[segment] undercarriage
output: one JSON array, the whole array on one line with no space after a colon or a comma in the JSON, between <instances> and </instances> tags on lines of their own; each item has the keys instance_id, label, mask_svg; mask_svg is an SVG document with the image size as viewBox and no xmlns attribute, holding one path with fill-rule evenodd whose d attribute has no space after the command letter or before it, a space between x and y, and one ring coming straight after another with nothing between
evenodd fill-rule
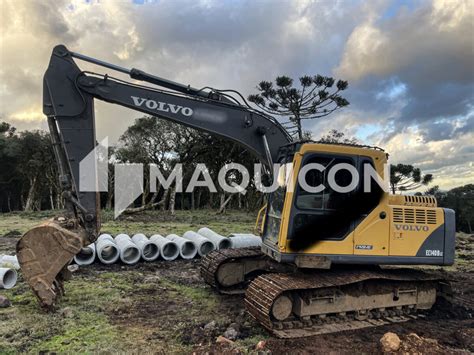
<instances>
[{"instance_id":1,"label":"undercarriage","mask_svg":"<svg viewBox=\"0 0 474 355\"><path fill-rule=\"evenodd\" d=\"M268 257L262 252L260 247L249 247L251 248L231 249L225 249L218 251L211 252L204 257L201 264L201 275L206 282L221 293L226 294L232 294L245 293L246 288L253 279L258 276L265 273L284 272L288 272L297 271L295 266L279 263Z\"/></svg>"},{"instance_id":2,"label":"undercarriage","mask_svg":"<svg viewBox=\"0 0 474 355\"><path fill-rule=\"evenodd\" d=\"M221 250L210 253L203 259L201 273L207 283L222 293L245 293L245 305L250 315L276 336L284 338L299 337L382 325L394 322L402 322L417 318L417 311L430 309L436 301L438 291L442 282L438 277L422 271L409 269L391 269L369 268L322 270L307 270L299 269L289 264L278 263L260 252L259 248Z\"/></svg>"}]
</instances>

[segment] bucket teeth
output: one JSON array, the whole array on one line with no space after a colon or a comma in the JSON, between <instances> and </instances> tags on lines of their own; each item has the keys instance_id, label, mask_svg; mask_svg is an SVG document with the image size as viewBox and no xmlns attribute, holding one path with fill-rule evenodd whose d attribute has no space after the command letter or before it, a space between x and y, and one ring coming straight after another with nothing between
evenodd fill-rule
<instances>
[{"instance_id":1,"label":"bucket teeth","mask_svg":"<svg viewBox=\"0 0 474 355\"><path fill-rule=\"evenodd\" d=\"M49 220L33 228L24 234L17 244L17 253L19 262L23 276L31 288L43 308L47 310L53 310L58 299L64 294L64 281L71 277L67 266L85 244L85 231L80 229L66 228L66 225L77 225L74 223L68 223L56 219Z\"/></svg>"}]
</instances>

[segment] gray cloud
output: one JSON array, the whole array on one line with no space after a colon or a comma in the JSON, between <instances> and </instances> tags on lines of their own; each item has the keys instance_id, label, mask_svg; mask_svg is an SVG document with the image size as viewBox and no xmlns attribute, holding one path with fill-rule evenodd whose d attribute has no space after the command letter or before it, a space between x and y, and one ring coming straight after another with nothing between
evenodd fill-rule
<instances>
[{"instance_id":1,"label":"gray cloud","mask_svg":"<svg viewBox=\"0 0 474 355\"><path fill-rule=\"evenodd\" d=\"M46 128L41 113L42 76L47 65L51 49L55 44L64 43L72 50L127 67L136 67L163 77L199 87L207 85L240 90L246 95L253 92L256 84L261 80L285 74L295 77L305 74L331 74L349 80L349 89L346 94L351 106L321 121L305 122L305 128L313 131L317 137L334 127L354 136L363 131L368 142L387 147L396 161L417 163L428 169L440 169L444 166L458 166L463 170L472 159L471 142L474 81L473 59L473 11L471 2L421 2L410 8L375 0L370 2L288 1L165 1L136 5L131 2L66 0L54 1L25 0L1 2L0 83L0 117L14 124L20 129ZM113 143L139 114L121 107L98 102L96 106L98 138L108 136ZM85 63L80 63L81 69L107 72ZM386 16L388 6L392 14Z\"/></svg>"},{"instance_id":2,"label":"gray cloud","mask_svg":"<svg viewBox=\"0 0 474 355\"><path fill-rule=\"evenodd\" d=\"M455 128L454 133L457 135L461 135L474 132L474 110L469 113L465 120L461 120L460 124Z\"/></svg>"},{"instance_id":3,"label":"gray cloud","mask_svg":"<svg viewBox=\"0 0 474 355\"><path fill-rule=\"evenodd\" d=\"M41 79L54 44L65 43L70 49L127 67L136 67L164 77L198 87L207 85L240 90L247 94L253 91L256 84L263 79L271 79L280 74L295 76L308 73L330 73L334 62L343 50L343 44L357 22L357 15L363 10L348 2L344 8L338 3L252 1L230 2L163 1L142 5L111 1L101 3L21 1L5 5L2 14L13 21L2 23L2 33L6 33L1 59L3 71L0 78L9 89L2 93L2 100L16 104L0 106L0 115L13 120L12 116L34 105L39 114L41 99ZM99 104L98 134L102 136L108 134L113 142L137 114L127 110ZM84 63L80 63L81 68L101 70ZM117 116L126 117L118 121ZM26 73L21 68L28 68Z\"/></svg>"},{"instance_id":4,"label":"gray cloud","mask_svg":"<svg viewBox=\"0 0 474 355\"><path fill-rule=\"evenodd\" d=\"M454 126L452 122L446 121L431 123L424 123L418 126L421 134L423 136L424 140L437 141L449 139L452 135L454 130Z\"/></svg>"},{"instance_id":5,"label":"gray cloud","mask_svg":"<svg viewBox=\"0 0 474 355\"><path fill-rule=\"evenodd\" d=\"M446 1L437 1L423 5L411 12L401 11L395 16L388 20L370 17L355 28L346 44L344 53L336 72L349 78L366 90L366 99L358 101L362 110L370 105L379 92L379 85L386 78L391 78L406 86L406 91L401 97L388 100L394 103L404 101L395 123L399 130L411 124L464 115L470 111L474 92L474 43L471 36L474 31L474 16L473 3L467 0L458 2Z\"/></svg>"}]
</instances>

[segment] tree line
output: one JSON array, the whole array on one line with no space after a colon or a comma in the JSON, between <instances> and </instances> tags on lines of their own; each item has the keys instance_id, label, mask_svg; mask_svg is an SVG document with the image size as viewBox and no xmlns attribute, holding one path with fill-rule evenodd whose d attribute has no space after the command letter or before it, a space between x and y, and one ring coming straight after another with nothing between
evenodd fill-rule
<instances>
[{"instance_id":1,"label":"tree line","mask_svg":"<svg viewBox=\"0 0 474 355\"><path fill-rule=\"evenodd\" d=\"M211 208L223 212L228 208L255 210L263 204L263 194L256 189L253 170L256 159L240 146L225 139L152 117L146 116L137 119L123 134L115 147L109 147L109 192L101 192L101 208L112 208L114 200L114 163L142 163L144 167L144 193L124 213L134 213L149 209L159 209L173 213L177 209ZM23 210L28 211L63 208L57 170L49 134L43 131L19 131L4 121L0 127L0 212ZM306 75L294 80L286 76L279 76L273 81L261 81L256 87L257 93L249 95L247 99L261 110L281 118L282 124L296 140L311 139L311 133L303 130L302 120L322 118L350 104L341 94L348 88L348 82L320 75ZM213 193L201 186L189 193L177 192L174 184L168 187L157 186L155 193L150 191L149 164L155 164L166 177L179 162L183 167L183 187L188 185L197 163L204 163L218 191ZM470 233L473 220L473 184L442 192L436 186L426 192L435 195L440 206L453 208L457 211L458 227ZM419 168L409 164L391 165L390 186L392 194L417 190L432 183L435 178L430 174L424 174ZM250 183L245 194L230 194L222 190L216 179L222 166L230 162L242 164L250 172ZM354 138L346 137L344 133L337 130L331 130L318 142L353 144L360 143ZM226 178L229 185L240 182L243 177L233 170Z\"/></svg>"},{"instance_id":2,"label":"tree line","mask_svg":"<svg viewBox=\"0 0 474 355\"><path fill-rule=\"evenodd\" d=\"M118 145L114 149L113 154L120 163L144 163L144 192L138 207L129 208L125 213L131 213L145 209L158 207L173 213L175 209L217 208L220 213L229 207L242 208L252 211L262 204L263 195L258 191L252 178L254 165L258 161L248 151L236 144L224 139L180 125L148 116L137 119L133 125L128 128L120 138ZM150 193L149 164L155 164L165 177L169 175L177 163L182 164L183 172L183 186L187 186L198 163L205 164L217 190L214 194L204 187L198 187L189 193L184 192L178 193L174 184L169 187L157 186L156 192ZM251 179L246 194L230 194L224 191L217 182L218 173L223 166L232 162L242 164L249 171ZM227 181L230 186L232 182L240 183L242 176L234 171L227 175Z\"/></svg>"},{"instance_id":3,"label":"tree line","mask_svg":"<svg viewBox=\"0 0 474 355\"><path fill-rule=\"evenodd\" d=\"M116 146L109 148L109 192L101 192L101 208L112 208L114 200L114 163L142 163L145 169L144 193L124 212L130 214L149 209L160 209L173 214L176 209L193 209L208 208L223 212L229 207L254 211L263 204L263 194L257 190L253 179L255 158L240 146L227 140L149 116L145 116L137 119L121 136ZM1 212L46 210L63 208L56 164L49 134L40 130L19 132L6 122L1 122L0 127L0 206ZM178 162L183 165L183 186L187 186L197 163L204 163L217 189L214 194L206 188L198 187L191 193L178 193L173 184L168 189L157 184L156 192L150 192L149 165L154 163L166 177ZM460 230L471 233L474 219L474 184L470 184L447 191L441 191L437 185L429 189L424 193L434 195L438 201L438 205L456 210L457 225ZM391 165L390 182L392 193L404 193L430 184L433 180L433 175L423 174L420 169L408 164ZM217 181L218 171L226 164L232 162L242 164L247 168L250 174L250 182L246 194L231 194L223 191ZM357 144L357 139L347 137L341 131L331 130L319 142L332 143ZM235 171L227 175L228 184L239 183L242 177Z\"/></svg>"},{"instance_id":4,"label":"tree line","mask_svg":"<svg viewBox=\"0 0 474 355\"><path fill-rule=\"evenodd\" d=\"M454 188L448 191L443 191L436 185L432 187L425 192L425 195L430 195L436 198L439 206L450 208L456 211L456 228L461 231L471 234L473 233L474 219L474 184L468 184L466 185Z\"/></svg>"},{"instance_id":5,"label":"tree line","mask_svg":"<svg viewBox=\"0 0 474 355\"><path fill-rule=\"evenodd\" d=\"M27 131L17 132L15 128L4 122L0 122L0 208L2 212L21 210L29 211L45 209L58 209L63 208L56 165L49 134L42 131Z\"/></svg>"},{"instance_id":6,"label":"tree line","mask_svg":"<svg viewBox=\"0 0 474 355\"><path fill-rule=\"evenodd\" d=\"M144 193L125 213L132 213L153 208L159 208L174 213L174 209L212 208L222 212L227 208L244 208L248 210L255 210L262 204L263 196L256 189L252 179L245 194L230 194L224 191L217 182L218 173L222 166L231 162L239 163L245 166L252 177L255 158L243 148L227 140L149 116L139 118L125 132L114 147L109 147L109 185L108 192L101 192L101 208L112 208L114 199L114 163L144 163ZM53 209L63 209L63 205L54 154L48 133L40 130L19 132L5 121L0 126L0 163L2 167L0 174L0 212L7 212L20 210L29 211ZM178 193L173 185L168 188L158 185L155 193L150 193L149 164L155 164L166 177L178 162L183 164L183 186L187 185L197 163L205 164L218 192L212 193L206 188L197 187L192 193ZM227 175L227 184L239 183L242 177L234 171Z\"/></svg>"}]
</instances>

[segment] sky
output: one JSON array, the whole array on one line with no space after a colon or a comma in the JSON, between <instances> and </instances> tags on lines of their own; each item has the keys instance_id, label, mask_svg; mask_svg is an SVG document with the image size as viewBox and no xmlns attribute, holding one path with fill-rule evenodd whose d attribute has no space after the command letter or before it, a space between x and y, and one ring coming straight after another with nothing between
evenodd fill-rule
<instances>
[{"instance_id":1,"label":"sky","mask_svg":"<svg viewBox=\"0 0 474 355\"><path fill-rule=\"evenodd\" d=\"M196 87L210 86L221 89L237 89L245 95L256 93L255 85L262 80L271 80L279 75L298 76L319 74L349 81L345 96L350 102L349 106L322 119L306 121L304 127L317 139L334 128L364 143L383 147L390 155L391 163L413 164L435 177L434 184L446 189L474 182L474 0L423 1L392 0L354 1L212 0L132 0L128 1L66 0L37 1L33 0L2 0L0 6L0 121L5 121L20 129L47 129L46 121L41 111L42 97L42 76L47 66L52 48L57 44L64 44L71 50L125 67L135 67L162 77ZM96 106L97 137L115 142L140 113L117 106L99 102ZM122 75L81 62L79 67L127 79Z\"/></svg>"}]
</instances>

